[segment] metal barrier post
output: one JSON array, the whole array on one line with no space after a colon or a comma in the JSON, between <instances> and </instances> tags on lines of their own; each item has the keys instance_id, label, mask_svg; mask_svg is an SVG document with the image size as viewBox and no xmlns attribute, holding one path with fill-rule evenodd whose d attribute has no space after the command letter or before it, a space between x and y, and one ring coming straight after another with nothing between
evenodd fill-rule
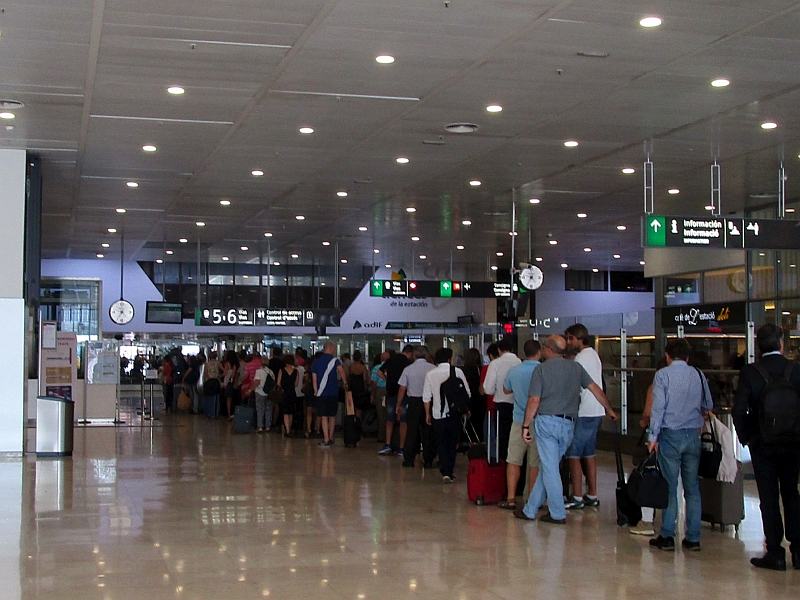
<instances>
[{"instance_id":1,"label":"metal barrier post","mask_svg":"<svg viewBox=\"0 0 800 600\"><path fill-rule=\"evenodd\" d=\"M621 402L619 420L622 435L627 435L628 431L628 399L627 376L627 335L626 331L623 327L620 331L620 381L621 385L620 392L620 400Z\"/></svg>"},{"instance_id":2,"label":"metal barrier post","mask_svg":"<svg viewBox=\"0 0 800 600\"><path fill-rule=\"evenodd\" d=\"M751 364L755 362L755 323L752 321L747 321L747 364Z\"/></svg>"},{"instance_id":3,"label":"metal barrier post","mask_svg":"<svg viewBox=\"0 0 800 600\"><path fill-rule=\"evenodd\" d=\"M682 339L685 337L684 330L684 326L682 325L678 325L677 328L677 338Z\"/></svg>"}]
</instances>

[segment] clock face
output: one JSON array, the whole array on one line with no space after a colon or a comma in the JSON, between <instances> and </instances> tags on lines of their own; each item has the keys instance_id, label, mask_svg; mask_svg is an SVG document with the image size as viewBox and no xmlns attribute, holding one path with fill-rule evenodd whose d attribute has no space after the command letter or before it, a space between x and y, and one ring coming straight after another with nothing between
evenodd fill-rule
<instances>
[{"instance_id":1,"label":"clock face","mask_svg":"<svg viewBox=\"0 0 800 600\"><path fill-rule=\"evenodd\" d=\"M132 304L125 300L121 299L114 302L109 309L109 315L111 319L115 324L122 325L128 324L134 318L134 308Z\"/></svg>"},{"instance_id":2,"label":"clock face","mask_svg":"<svg viewBox=\"0 0 800 600\"><path fill-rule=\"evenodd\" d=\"M534 290L539 288L543 282L543 273L537 266L529 266L521 271L519 277L521 285L529 290Z\"/></svg>"}]
</instances>

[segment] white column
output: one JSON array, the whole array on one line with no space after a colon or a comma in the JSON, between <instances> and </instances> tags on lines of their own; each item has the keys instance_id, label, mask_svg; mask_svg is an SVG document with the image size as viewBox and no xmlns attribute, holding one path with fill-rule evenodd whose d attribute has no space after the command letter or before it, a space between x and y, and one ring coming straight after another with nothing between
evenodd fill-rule
<instances>
[{"instance_id":1,"label":"white column","mask_svg":"<svg viewBox=\"0 0 800 600\"><path fill-rule=\"evenodd\" d=\"M25 369L25 335L26 309L23 294L23 273L25 217L26 153L22 150L0 149L0 207L3 217L0 221L0 238L3 242L3 259L0 263L0 341L4 350L3 385L0 389L0 448L0 455L21 455L23 450L24 400L26 376Z\"/></svg>"}]
</instances>

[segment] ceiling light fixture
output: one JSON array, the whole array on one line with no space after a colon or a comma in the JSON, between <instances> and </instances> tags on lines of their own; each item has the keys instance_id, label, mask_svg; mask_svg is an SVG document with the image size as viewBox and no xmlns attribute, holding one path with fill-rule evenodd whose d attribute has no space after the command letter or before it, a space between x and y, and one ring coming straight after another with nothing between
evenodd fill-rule
<instances>
[{"instance_id":1,"label":"ceiling light fixture","mask_svg":"<svg viewBox=\"0 0 800 600\"><path fill-rule=\"evenodd\" d=\"M471 180L469 183L470 186L477 187L481 185L481 181L477 180Z\"/></svg>"},{"instance_id":2,"label":"ceiling light fixture","mask_svg":"<svg viewBox=\"0 0 800 600\"><path fill-rule=\"evenodd\" d=\"M167 255L173 255L174 253L174 251L170 250L166 250L165 253Z\"/></svg>"},{"instance_id":3,"label":"ceiling light fixture","mask_svg":"<svg viewBox=\"0 0 800 600\"><path fill-rule=\"evenodd\" d=\"M396 157L396 162L399 164L407 164L411 161L406 157L398 157L397 159Z\"/></svg>"},{"instance_id":4,"label":"ceiling light fixture","mask_svg":"<svg viewBox=\"0 0 800 600\"><path fill-rule=\"evenodd\" d=\"M390 264L385 264L384 267L388 269L391 269L392 267L392 265Z\"/></svg>"},{"instance_id":5,"label":"ceiling light fixture","mask_svg":"<svg viewBox=\"0 0 800 600\"><path fill-rule=\"evenodd\" d=\"M231 203L231 201L226 199L224 199L219 201L220 205L225 206L229 206Z\"/></svg>"},{"instance_id":6,"label":"ceiling light fixture","mask_svg":"<svg viewBox=\"0 0 800 600\"><path fill-rule=\"evenodd\" d=\"M359 231L364 232L368 231L368 227L364 226L359 226Z\"/></svg>"},{"instance_id":7,"label":"ceiling light fixture","mask_svg":"<svg viewBox=\"0 0 800 600\"><path fill-rule=\"evenodd\" d=\"M587 213L577 213L577 218L586 218L588 216Z\"/></svg>"},{"instance_id":8,"label":"ceiling light fixture","mask_svg":"<svg viewBox=\"0 0 800 600\"><path fill-rule=\"evenodd\" d=\"M421 260L426 260L427 258L427 256L423 254L420 254L419 257Z\"/></svg>"},{"instance_id":9,"label":"ceiling light fixture","mask_svg":"<svg viewBox=\"0 0 800 600\"><path fill-rule=\"evenodd\" d=\"M621 257L621 255L619 254L614 254L613 257L615 259L620 259Z\"/></svg>"},{"instance_id":10,"label":"ceiling light fixture","mask_svg":"<svg viewBox=\"0 0 800 600\"><path fill-rule=\"evenodd\" d=\"M493 271L497 271L498 270L498 266L494 265L493 265L489 268Z\"/></svg>"},{"instance_id":11,"label":"ceiling light fixture","mask_svg":"<svg viewBox=\"0 0 800 600\"><path fill-rule=\"evenodd\" d=\"M229 257L225 256L222 256L221 259L223 261L229 261Z\"/></svg>"},{"instance_id":12,"label":"ceiling light fixture","mask_svg":"<svg viewBox=\"0 0 800 600\"><path fill-rule=\"evenodd\" d=\"M249 249L249 247L247 246L240 246L240 250L244 251L248 251Z\"/></svg>"},{"instance_id":13,"label":"ceiling light fixture","mask_svg":"<svg viewBox=\"0 0 800 600\"><path fill-rule=\"evenodd\" d=\"M456 248L458 250L464 250L465 246L463 245L457 245Z\"/></svg>"},{"instance_id":14,"label":"ceiling light fixture","mask_svg":"<svg viewBox=\"0 0 800 600\"><path fill-rule=\"evenodd\" d=\"M260 177L264 175L264 171L260 170L253 170L252 169L251 174L256 177Z\"/></svg>"},{"instance_id":15,"label":"ceiling light fixture","mask_svg":"<svg viewBox=\"0 0 800 600\"><path fill-rule=\"evenodd\" d=\"M146 152L152 153L157 151L157 147L154 145L148 145L150 144L142 146L142 150Z\"/></svg>"},{"instance_id":16,"label":"ceiling light fixture","mask_svg":"<svg viewBox=\"0 0 800 600\"><path fill-rule=\"evenodd\" d=\"M303 215L296 215L296 220L301 220L299 221L305 220L305 216Z\"/></svg>"},{"instance_id":17,"label":"ceiling light fixture","mask_svg":"<svg viewBox=\"0 0 800 600\"><path fill-rule=\"evenodd\" d=\"M551 245L556 245L558 244L557 240L552 239L547 242Z\"/></svg>"},{"instance_id":18,"label":"ceiling light fixture","mask_svg":"<svg viewBox=\"0 0 800 600\"><path fill-rule=\"evenodd\" d=\"M417 236L412 236L411 239L411 241L415 241L415 242L420 240L421 239Z\"/></svg>"},{"instance_id":19,"label":"ceiling light fixture","mask_svg":"<svg viewBox=\"0 0 800 600\"><path fill-rule=\"evenodd\" d=\"M703 208L706 210L711 211L715 210L716 207L713 205L707 205Z\"/></svg>"},{"instance_id":20,"label":"ceiling light fixture","mask_svg":"<svg viewBox=\"0 0 800 600\"><path fill-rule=\"evenodd\" d=\"M298 131L302 134L306 134L306 135L314 133L314 129L310 127L300 127Z\"/></svg>"},{"instance_id":21,"label":"ceiling light fixture","mask_svg":"<svg viewBox=\"0 0 800 600\"><path fill-rule=\"evenodd\" d=\"M115 209L117 213L121 214L125 214L127 212L126 209L122 208L119 208Z\"/></svg>"},{"instance_id":22,"label":"ceiling light fixture","mask_svg":"<svg viewBox=\"0 0 800 600\"><path fill-rule=\"evenodd\" d=\"M668 190L668 194L672 195L676 195L680 193L680 190L677 188L671 188Z\"/></svg>"},{"instance_id":23,"label":"ceiling light fixture","mask_svg":"<svg viewBox=\"0 0 800 600\"><path fill-rule=\"evenodd\" d=\"M105 248L109 248L110 246L111 245L107 243L103 243L102 242L101 247Z\"/></svg>"},{"instance_id":24,"label":"ceiling light fixture","mask_svg":"<svg viewBox=\"0 0 800 600\"><path fill-rule=\"evenodd\" d=\"M376 249L373 250L374 255L375 254L379 254L380 252L380 250L376 248Z\"/></svg>"},{"instance_id":25,"label":"ceiling light fixture","mask_svg":"<svg viewBox=\"0 0 800 600\"><path fill-rule=\"evenodd\" d=\"M291 255L291 258L295 259L299 258L299 255L295 253Z\"/></svg>"},{"instance_id":26,"label":"ceiling light fixture","mask_svg":"<svg viewBox=\"0 0 800 600\"><path fill-rule=\"evenodd\" d=\"M339 191L335 194L339 197L346 197L348 196L348 192L344 191Z\"/></svg>"},{"instance_id":27,"label":"ceiling light fixture","mask_svg":"<svg viewBox=\"0 0 800 600\"><path fill-rule=\"evenodd\" d=\"M188 243L188 239L186 238L180 238L179 241L181 243Z\"/></svg>"},{"instance_id":28,"label":"ceiling light fixture","mask_svg":"<svg viewBox=\"0 0 800 600\"><path fill-rule=\"evenodd\" d=\"M339 261L343 264L347 264L348 262L348 260L346 259L342 259Z\"/></svg>"},{"instance_id":29,"label":"ceiling light fixture","mask_svg":"<svg viewBox=\"0 0 800 600\"><path fill-rule=\"evenodd\" d=\"M470 226L472 225L472 221L470 220L462 220L462 225L466 226Z\"/></svg>"},{"instance_id":30,"label":"ceiling light fixture","mask_svg":"<svg viewBox=\"0 0 800 600\"><path fill-rule=\"evenodd\" d=\"M592 271L594 273L598 273L599 271L599 269L597 268L593 268Z\"/></svg>"},{"instance_id":31,"label":"ceiling light fixture","mask_svg":"<svg viewBox=\"0 0 800 600\"><path fill-rule=\"evenodd\" d=\"M787 213L793 213L797 210L794 208L786 208L785 211Z\"/></svg>"},{"instance_id":32,"label":"ceiling light fixture","mask_svg":"<svg viewBox=\"0 0 800 600\"><path fill-rule=\"evenodd\" d=\"M129 181L125 184L130 188L138 188L139 186L140 185L136 182L132 181Z\"/></svg>"},{"instance_id":33,"label":"ceiling light fixture","mask_svg":"<svg viewBox=\"0 0 800 600\"><path fill-rule=\"evenodd\" d=\"M264 235L266 237L273 237L273 234L270 232L265 232Z\"/></svg>"},{"instance_id":34,"label":"ceiling light fixture","mask_svg":"<svg viewBox=\"0 0 800 600\"><path fill-rule=\"evenodd\" d=\"M196 226L201 227L205 227L206 223L202 221L197 221L196 224Z\"/></svg>"},{"instance_id":35,"label":"ceiling light fixture","mask_svg":"<svg viewBox=\"0 0 800 600\"><path fill-rule=\"evenodd\" d=\"M155 263L156 262L158 264L163 264L163 259L156 259Z\"/></svg>"},{"instance_id":36,"label":"ceiling light fixture","mask_svg":"<svg viewBox=\"0 0 800 600\"><path fill-rule=\"evenodd\" d=\"M99 253L95 255L97 256L95 257L100 258L104 258L105 255L101 253Z\"/></svg>"},{"instance_id":37,"label":"ceiling light fixture","mask_svg":"<svg viewBox=\"0 0 800 600\"><path fill-rule=\"evenodd\" d=\"M322 244L324 246L329 246L332 244L328 241L323 241Z\"/></svg>"},{"instance_id":38,"label":"ceiling light fixture","mask_svg":"<svg viewBox=\"0 0 800 600\"><path fill-rule=\"evenodd\" d=\"M778 127L777 123L773 122L765 122L761 124L761 128L765 130L770 130L775 129Z\"/></svg>"},{"instance_id":39,"label":"ceiling light fixture","mask_svg":"<svg viewBox=\"0 0 800 600\"><path fill-rule=\"evenodd\" d=\"M543 257L537 257L539 256L535 257L535 261L538 262L543 262Z\"/></svg>"},{"instance_id":40,"label":"ceiling light fixture","mask_svg":"<svg viewBox=\"0 0 800 600\"><path fill-rule=\"evenodd\" d=\"M117 233L117 229L115 228L109 228L108 227L107 232L112 234Z\"/></svg>"},{"instance_id":41,"label":"ceiling light fixture","mask_svg":"<svg viewBox=\"0 0 800 600\"><path fill-rule=\"evenodd\" d=\"M503 256L503 252L496 252L496 256L501 257Z\"/></svg>"},{"instance_id":42,"label":"ceiling light fixture","mask_svg":"<svg viewBox=\"0 0 800 600\"><path fill-rule=\"evenodd\" d=\"M167 92L172 95L182 95L185 93L185 89L183 87L177 86L172 86L167 88Z\"/></svg>"},{"instance_id":43,"label":"ceiling light fixture","mask_svg":"<svg viewBox=\"0 0 800 600\"><path fill-rule=\"evenodd\" d=\"M274 261L273 264L275 266L280 266L281 263L278 261Z\"/></svg>"},{"instance_id":44,"label":"ceiling light fixture","mask_svg":"<svg viewBox=\"0 0 800 600\"><path fill-rule=\"evenodd\" d=\"M584 247L583 250L585 252L590 252L593 250L589 247Z\"/></svg>"},{"instance_id":45,"label":"ceiling light fixture","mask_svg":"<svg viewBox=\"0 0 800 600\"><path fill-rule=\"evenodd\" d=\"M628 228L624 225L619 225L615 228L619 231L624 231Z\"/></svg>"},{"instance_id":46,"label":"ceiling light fixture","mask_svg":"<svg viewBox=\"0 0 800 600\"><path fill-rule=\"evenodd\" d=\"M414 207L408 207L404 210L409 213L413 213L416 212L417 209Z\"/></svg>"},{"instance_id":47,"label":"ceiling light fixture","mask_svg":"<svg viewBox=\"0 0 800 600\"><path fill-rule=\"evenodd\" d=\"M15 118L15 114L10 112L0 112L0 119L9 120L11 120Z\"/></svg>"},{"instance_id":48,"label":"ceiling light fixture","mask_svg":"<svg viewBox=\"0 0 800 600\"><path fill-rule=\"evenodd\" d=\"M509 235L513 237L513 236L517 236L518 234L519 233L515 231L511 231L510 230Z\"/></svg>"},{"instance_id":49,"label":"ceiling light fixture","mask_svg":"<svg viewBox=\"0 0 800 600\"><path fill-rule=\"evenodd\" d=\"M451 133L463 134L466 133L471 133L479 129L478 125L471 123L451 123L445 126L445 130Z\"/></svg>"},{"instance_id":50,"label":"ceiling light fixture","mask_svg":"<svg viewBox=\"0 0 800 600\"><path fill-rule=\"evenodd\" d=\"M652 28L660 26L663 22L661 18L655 16L646 17L641 19L638 23L643 27L648 28Z\"/></svg>"},{"instance_id":51,"label":"ceiling light fixture","mask_svg":"<svg viewBox=\"0 0 800 600\"><path fill-rule=\"evenodd\" d=\"M639 264L643 266L647 263L643 260L642 260L638 262L640 263Z\"/></svg>"},{"instance_id":52,"label":"ceiling light fixture","mask_svg":"<svg viewBox=\"0 0 800 600\"><path fill-rule=\"evenodd\" d=\"M380 64L391 64L395 62L395 58L393 56L389 55L380 55L375 58L375 60Z\"/></svg>"},{"instance_id":53,"label":"ceiling light fixture","mask_svg":"<svg viewBox=\"0 0 800 600\"><path fill-rule=\"evenodd\" d=\"M720 88L721 87L726 87L730 85L730 81L727 79L723 78L719 78L712 81L711 84L712 87Z\"/></svg>"},{"instance_id":54,"label":"ceiling light fixture","mask_svg":"<svg viewBox=\"0 0 800 600\"><path fill-rule=\"evenodd\" d=\"M635 173L635 169L633 168L627 167L622 169L622 173L625 174L633 174Z\"/></svg>"},{"instance_id":55,"label":"ceiling light fixture","mask_svg":"<svg viewBox=\"0 0 800 600\"><path fill-rule=\"evenodd\" d=\"M486 111L492 113L497 113L502 112L503 108L499 105L493 104L494 105L489 105L486 107Z\"/></svg>"},{"instance_id":56,"label":"ceiling light fixture","mask_svg":"<svg viewBox=\"0 0 800 600\"><path fill-rule=\"evenodd\" d=\"M567 147L576 147L580 144L577 141L573 140L569 140L564 142L564 146Z\"/></svg>"},{"instance_id":57,"label":"ceiling light fixture","mask_svg":"<svg viewBox=\"0 0 800 600\"><path fill-rule=\"evenodd\" d=\"M560 265L561 267L566 269L569 266L568 263L561 263Z\"/></svg>"},{"instance_id":58,"label":"ceiling light fixture","mask_svg":"<svg viewBox=\"0 0 800 600\"><path fill-rule=\"evenodd\" d=\"M538 198L532 198L528 201L532 204L538 204L540 203L540 199Z\"/></svg>"}]
</instances>

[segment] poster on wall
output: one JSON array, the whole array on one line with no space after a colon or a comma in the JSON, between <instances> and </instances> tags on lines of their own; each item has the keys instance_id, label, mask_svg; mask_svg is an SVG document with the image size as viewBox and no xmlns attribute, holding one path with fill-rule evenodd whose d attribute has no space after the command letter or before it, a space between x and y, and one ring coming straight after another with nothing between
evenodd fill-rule
<instances>
[{"instance_id":1,"label":"poster on wall","mask_svg":"<svg viewBox=\"0 0 800 600\"><path fill-rule=\"evenodd\" d=\"M118 373L120 362L118 356L118 352L113 348L105 348L105 343L101 341L87 344L87 363L86 376L87 384L91 385L104 384L117 384L119 376Z\"/></svg>"},{"instance_id":2,"label":"poster on wall","mask_svg":"<svg viewBox=\"0 0 800 600\"><path fill-rule=\"evenodd\" d=\"M77 379L77 337L75 333L59 331L56 335L56 343L54 348L48 348L42 347L40 352L41 368L40 386L39 393L46 396L74 400L73 388Z\"/></svg>"}]
</instances>

